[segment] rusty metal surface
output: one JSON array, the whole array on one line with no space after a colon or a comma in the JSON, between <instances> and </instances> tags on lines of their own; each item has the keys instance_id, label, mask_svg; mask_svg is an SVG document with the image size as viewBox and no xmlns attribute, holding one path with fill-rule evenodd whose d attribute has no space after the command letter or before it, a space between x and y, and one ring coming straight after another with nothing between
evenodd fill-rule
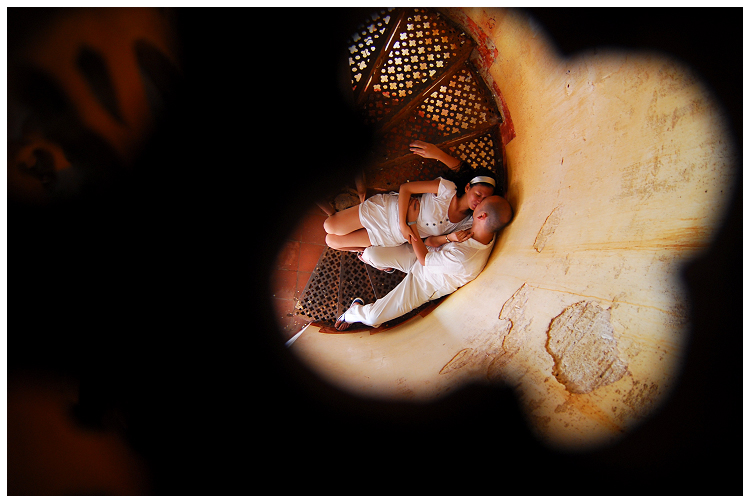
<instances>
[{"instance_id":1,"label":"rusty metal surface","mask_svg":"<svg viewBox=\"0 0 750 503\"><path fill-rule=\"evenodd\" d=\"M375 69L371 85L364 92L363 120L369 124L376 123L399 107L415 93L437 79L449 65L450 60L456 57L460 48L471 41L469 37L448 23L442 15L429 9L419 8L409 10L404 21L389 47L384 48L387 54L381 66Z\"/></svg>"},{"instance_id":2,"label":"rusty metal surface","mask_svg":"<svg viewBox=\"0 0 750 503\"><path fill-rule=\"evenodd\" d=\"M479 78L467 62L449 79L423 98L413 112L384 134L381 140L381 149L380 156L385 160L409 154L409 144L416 139L438 144L454 137L468 132L480 130L498 122L501 118L488 91L478 84Z\"/></svg>"},{"instance_id":3,"label":"rusty metal surface","mask_svg":"<svg viewBox=\"0 0 750 503\"><path fill-rule=\"evenodd\" d=\"M352 88L354 89L358 86L362 86L367 82L363 81L377 56L376 50L384 41L380 38L386 35L395 18L395 8L384 8L372 13L370 17L357 27L357 31L353 34L348 43L349 59L349 65L351 72Z\"/></svg>"}]
</instances>

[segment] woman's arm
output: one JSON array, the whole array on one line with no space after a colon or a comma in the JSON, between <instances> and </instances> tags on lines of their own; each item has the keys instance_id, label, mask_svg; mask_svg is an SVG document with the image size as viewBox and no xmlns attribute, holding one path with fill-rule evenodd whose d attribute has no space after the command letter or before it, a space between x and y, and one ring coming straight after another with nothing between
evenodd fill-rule
<instances>
[{"instance_id":1,"label":"woman's arm","mask_svg":"<svg viewBox=\"0 0 750 503\"><path fill-rule=\"evenodd\" d=\"M423 266L425 263L425 258L428 252L421 238L419 237L416 223L412 223L412 225L408 227L407 241L412 245L418 259ZM407 218L410 222L415 222L419 214L420 204L418 198L411 201L408 207Z\"/></svg>"},{"instance_id":2,"label":"woman's arm","mask_svg":"<svg viewBox=\"0 0 750 503\"><path fill-rule=\"evenodd\" d=\"M426 257L429 252L426 247L425 243L417 235L416 223L411 226L413 233L414 234L410 234L410 242L420 264L424 266Z\"/></svg>"},{"instance_id":3,"label":"woman's arm","mask_svg":"<svg viewBox=\"0 0 750 503\"><path fill-rule=\"evenodd\" d=\"M417 140L410 144L410 148L411 152L422 157L435 159L445 164L450 169L455 170L460 166L461 161L445 152L433 144Z\"/></svg>"},{"instance_id":4,"label":"woman's arm","mask_svg":"<svg viewBox=\"0 0 750 503\"><path fill-rule=\"evenodd\" d=\"M412 194L432 193L437 194L439 189L439 180L433 180L431 181L423 181L407 182L401 185L399 189L398 202L399 224L401 232L404 238L409 242L409 235L411 232L408 225L408 221L417 221L416 217L412 220L407 220L407 212L409 207ZM415 233L416 237L419 235ZM418 216L418 212L415 214Z\"/></svg>"}]
</instances>

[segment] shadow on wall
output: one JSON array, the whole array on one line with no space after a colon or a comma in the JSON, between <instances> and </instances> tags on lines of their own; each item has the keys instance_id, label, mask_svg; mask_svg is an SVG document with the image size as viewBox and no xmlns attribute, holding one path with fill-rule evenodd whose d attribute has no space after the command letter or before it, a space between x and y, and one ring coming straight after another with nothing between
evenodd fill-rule
<instances>
[{"instance_id":1,"label":"shadow on wall","mask_svg":"<svg viewBox=\"0 0 750 503\"><path fill-rule=\"evenodd\" d=\"M715 245L685 271L694 304L694 332L681 385L663 411L618 446L583 455L567 455L541 447L526 429L511 390L474 386L432 405L407 405L358 400L324 384L286 353L271 312L268 274L288 232L320 192L361 165L370 141L343 98L339 78L346 57L343 43L362 15L347 9L153 9L175 29L181 87L168 83L158 94L172 102L152 130L120 107L125 126L110 126L95 137L83 127L90 116L81 98L108 108L124 89L102 83L119 78L118 63L84 54L77 78L96 82L82 98L69 89L49 94L58 78L39 71L21 94L53 96L33 111L42 123L53 118L61 137L40 139L42 146L57 140L61 149L42 155L31 149L19 174L42 186L55 169L49 158L75 163L95 155L89 171L97 173L118 157L117 140L133 147L127 169L117 168L116 183L107 183L46 205L17 199L9 139L8 236L8 376L17 382L38 371L79 385L68 397L82 415L74 415L77 427L92 432L113 431L128 444L147 484L134 491L149 494L495 493L532 494L736 494L741 492L741 413L739 396L741 370L739 315L740 190ZM728 110L739 138L741 11L720 11L720 23L704 24L706 13L681 11L571 12L532 11L566 53L611 43L637 48L641 42L677 54L706 78ZM41 410L34 419L39 432L12 429L30 411L8 404L9 431L8 494L79 494L108 491L100 485L46 486L37 483L56 470L67 469L46 443L33 463L14 458L48 428ZM11 62L32 63L23 50L49 36L59 36L58 23L91 13L85 10L8 10L9 86L24 75ZM661 473L640 473L637 460L666 445L678 445ZM134 61L132 39L116 37L129 61ZM707 464L722 470L719 478L706 476ZM54 38L40 51L51 54L59 47ZM293 483L277 486L275 476L292 476ZM69 463L88 466L93 460L80 456ZM629 485L611 484L612 473Z\"/></svg>"},{"instance_id":2,"label":"shadow on wall","mask_svg":"<svg viewBox=\"0 0 750 503\"><path fill-rule=\"evenodd\" d=\"M506 172L506 187L513 187L513 189L506 194L505 197L513 209L514 215L516 215L523 211L524 195L524 185L521 183L516 183L514 170L513 161L509 159L504 159L504 164Z\"/></svg>"}]
</instances>

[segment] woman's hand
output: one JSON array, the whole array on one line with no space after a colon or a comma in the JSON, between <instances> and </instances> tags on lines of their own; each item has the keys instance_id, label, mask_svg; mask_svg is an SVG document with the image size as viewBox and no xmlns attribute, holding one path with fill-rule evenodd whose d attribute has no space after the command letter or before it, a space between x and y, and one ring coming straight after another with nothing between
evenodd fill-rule
<instances>
[{"instance_id":1,"label":"woman's hand","mask_svg":"<svg viewBox=\"0 0 750 503\"><path fill-rule=\"evenodd\" d=\"M407 211L407 221L410 222L417 221L419 216L420 208L420 199L415 197L411 198Z\"/></svg>"},{"instance_id":2,"label":"woman's hand","mask_svg":"<svg viewBox=\"0 0 750 503\"><path fill-rule=\"evenodd\" d=\"M424 158L438 159L441 154L444 154L443 151L433 144L418 140L416 140L410 144L410 148L411 152Z\"/></svg>"},{"instance_id":3,"label":"woman's hand","mask_svg":"<svg viewBox=\"0 0 750 503\"><path fill-rule=\"evenodd\" d=\"M451 169L456 170L460 165L461 161L445 152L433 144L418 140L416 140L410 144L410 149L412 153L424 158L437 159Z\"/></svg>"},{"instance_id":4,"label":"woman's hand","mask_svg":"<svg viewBox=\"0 0 750 503\"><path fill-rule=\"evenodd\" d=\"M469 230L463 230L459 231L455 231L446 236L452 242L457 242L459 243L467 240L473 236L473 231Z\"/></svg>"},{"instance_id":5,"label":"woman's hand","mask_svg":"<svg viewBox=\"0 0 750 503\"><path fill-rule=\"evenodd\" d=\"M411 198L407 210L407 215L406 217L407 222L402 222L400 222L400 229L403 236L407 241L407 242L411 243L412 237L419 237L414 235L410 227L407 223L408 222L416 222L419 216L420 206L420 202L418 198Z\"/></svg>"}]
</instances>

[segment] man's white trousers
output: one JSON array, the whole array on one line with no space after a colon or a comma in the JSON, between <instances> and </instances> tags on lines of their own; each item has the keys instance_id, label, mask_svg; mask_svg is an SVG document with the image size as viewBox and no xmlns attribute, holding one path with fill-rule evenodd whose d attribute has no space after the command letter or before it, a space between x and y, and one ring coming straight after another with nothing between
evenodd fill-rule
<instances>
[{"instance_id":1,"label":"man's white trousers","mask_svg":"<svg viewBox=\"0 0 750 503\"><path fill-rule=\"evenodd\" d=\"M405 244L397 247L369 247L365 249L363 256L365 262L377 268L383 269L391 267L407 273L406 277L387 295L371 304L363 306L356 304L346 311L344 320L349 323L359 322L374 327L403 315L422 305L433 298L437 298L435 288L424 281L422 271L423 267L418 261L411 245Z\"/></svg>"}]
</instances>

